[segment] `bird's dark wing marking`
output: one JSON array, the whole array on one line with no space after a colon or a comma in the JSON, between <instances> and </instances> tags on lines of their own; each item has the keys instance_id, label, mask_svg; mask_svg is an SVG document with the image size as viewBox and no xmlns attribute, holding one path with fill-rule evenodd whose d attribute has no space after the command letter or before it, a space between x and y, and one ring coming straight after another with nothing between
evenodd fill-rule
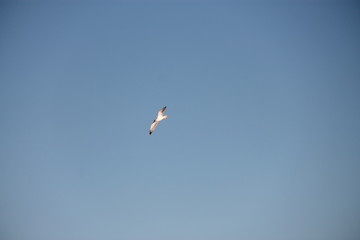
<instances>
[{"instance_id":1,"label":"bird's dark wing marking","mask_svg":"<svg viewBox=\"0 0 360 240\"><path fill-rule=\"evenodd\" d=\"M166 106L164 107L159 111L162 113L166 110Z\"/></svg>"}]
</instances>

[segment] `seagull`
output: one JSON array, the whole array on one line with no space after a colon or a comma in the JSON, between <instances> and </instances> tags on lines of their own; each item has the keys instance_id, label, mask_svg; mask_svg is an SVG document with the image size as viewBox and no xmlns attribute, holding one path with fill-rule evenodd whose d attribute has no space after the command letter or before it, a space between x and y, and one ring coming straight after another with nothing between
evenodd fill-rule
<instances>
[{"instance_id":1,"label":"seagull","mask_svg":"<svg viewBox=\"0 0 360 240\"><path fill-rule=\"evenodd\" d=\"M149 135L150 134L151 136L152 132L153 132L160 121L167 118L169 116L165 115L165 117L163 114L166 109L166 106L162 108L158 113L157 117L153 122L150 127Z\"/></svg>"}]
</instances>

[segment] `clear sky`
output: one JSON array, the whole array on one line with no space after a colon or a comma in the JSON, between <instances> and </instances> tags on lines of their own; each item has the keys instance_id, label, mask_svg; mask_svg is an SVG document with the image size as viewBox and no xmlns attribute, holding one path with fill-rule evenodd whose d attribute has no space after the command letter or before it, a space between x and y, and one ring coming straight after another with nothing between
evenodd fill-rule
<instances>
[{"instance_id":1,"label":"clear sky","mask_svg":"<svg viewBox=\"0 0 360 240\"><path fill-rule=\"evenodd\" d=\"M1 1L0 9L0 238L8 240L231 240L360 240L360 4L355 1L268 1L244 2L176 1L90 1L42 1ZM162 121L152 135L148 134L149 126L162 106L167 106L168 119Z\"/></svg>"}]
</instances>

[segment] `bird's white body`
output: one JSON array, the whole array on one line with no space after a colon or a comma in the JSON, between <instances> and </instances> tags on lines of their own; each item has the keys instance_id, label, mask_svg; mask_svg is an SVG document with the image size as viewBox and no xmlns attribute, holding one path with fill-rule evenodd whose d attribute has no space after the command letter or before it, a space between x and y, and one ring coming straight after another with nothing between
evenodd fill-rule
<instances>
[{"instance_id":1,"label":"bird's white body","mask_svg":"<svg viewBox=\"0 0 360 240\"><path fill-rule=\"evenodd\" d=\"M166 106L164 107L159 111L157 116L156 118L151 125L150 128L149 134L151 135L152 133L155 129L159 122L167 118L168 117L167 115L163 115L164 111L166 110Z\"/></svg>"},{"instance_id":2,"label":"bird's white body","mask_svg":"<svg viewBox=\"0 0 360 240\"><path fill-rule=\"evenodd\" d=\"M163 120L167 118L167 115L163 116L165 115L158 115L155 121L159 121Z\"/></svg>"}]
</instances>

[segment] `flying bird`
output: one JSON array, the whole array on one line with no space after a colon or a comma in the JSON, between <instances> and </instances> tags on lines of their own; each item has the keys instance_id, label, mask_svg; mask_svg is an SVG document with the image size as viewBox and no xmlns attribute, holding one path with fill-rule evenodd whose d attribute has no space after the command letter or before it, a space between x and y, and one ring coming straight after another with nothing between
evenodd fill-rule
<instances>
[{"instance_id":1,"label":"flying bird","mask_svg":"<svg viewBox=\"0 0 360 240\"><path fill-rule=\"evenodd\" d=\"M165 117L163 114L166 109L166 106L164 107L159 111L157 116L156 118L151 125L150 128L149 134L151 135L152 133L153 132L160 121L167 118L169 116L165 115Z\"/></svg>"}]
</instances>

